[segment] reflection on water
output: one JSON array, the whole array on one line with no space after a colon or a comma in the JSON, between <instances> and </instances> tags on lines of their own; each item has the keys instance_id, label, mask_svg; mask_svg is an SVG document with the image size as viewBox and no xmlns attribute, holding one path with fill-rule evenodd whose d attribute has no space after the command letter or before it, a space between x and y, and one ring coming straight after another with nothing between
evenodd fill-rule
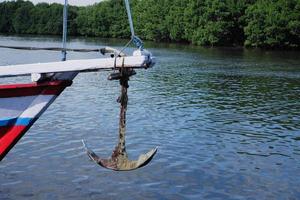
<instances>
[{"instance_id":1,"label":"reflection on water","mask_svg":"<svg viewBox=\"0 0 300 200\"><path fill-rule=\"evenodd\" d=\"M107 73L80 74L75 80L74 85L66 90L0 164L0 199L121 199L299 199L300 147L300 60L297 52L266 52L255 50L231 49L210 49L179 45L157 44L149 43L150 50L158 57L159 63L152 69L140 72L130 81L128 117L128 150L130 157L135 158L140 154L155 146L159 146L159 152L151 164L143 169L126 173L118 173L105 170L90 162L81 146L81 139L85 138L91 147L100 155L109 156L117 140L118 122L118 106L115 101L119 90L117 82L106 81ZM0 65L9 64L54 61L59 60L60 54L45 51L34 52L0 49ZM56 46L61 43L55 38L32 38L0 37L0 44L46 46ZM91 47L110 44L117 47L125 41L111 41L72 39L70 47ZM95 53L87 54L69 53L71 59L100 57ZM29 81L23 77L16 79L0 79L1 83L16 81Z\"/></svg>"}]
</instances>

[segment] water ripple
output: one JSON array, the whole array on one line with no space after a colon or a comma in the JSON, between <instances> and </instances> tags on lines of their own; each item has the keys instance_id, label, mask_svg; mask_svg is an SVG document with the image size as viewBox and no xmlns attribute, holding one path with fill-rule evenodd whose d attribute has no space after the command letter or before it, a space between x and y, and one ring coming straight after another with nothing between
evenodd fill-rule
<instances>
[{"instance_id":1,"label":"water ripple","mask_svg":"<svg viewBox=\"0 0 300 200\"><path fill-rule=\"evenodd\" d=\"M159 150L153 162L143 169L126 173L118 173L104 170L89 160L82 147L81 140L85 139L90 147L103 157L109 157L117 140L118 124L118 106L116 100L119 90L119 83L106 81L108 73L99 73L81 74L75 80L73 86L66 90L23 138L0 164L0 199L121 199L274 199L297 199L300 195L298 187L300 183L298 176L300 169L300 113L300 62L294 52L270 52L266 54L259 51L189 47L183 46L168 48L155 44L151 50L159 61L155 68L139 72L130 82L129 94L127 140L129 157L133 159L152 148L158 146ZM51 52L42 52L37 58L35 53L9 50L0 50L0 64L7 64L54 61L58 60L58 55ZM59 40L52 38L32 38L6 37L1 36L0 41L9 44L27 44L39 46L59 44ZM107 42L75 39L70 42L71 46L84 48L93 47L99 44L107 45ZM85 55L70 52L69 58L94 58L100 56L96 54ZM23 78L0 80L2 83L19 81L24 82ZM117 47L120 43L113 41L108 42ZM12 53L18 57L11 58Z\"/></svg>"}]
</instances>

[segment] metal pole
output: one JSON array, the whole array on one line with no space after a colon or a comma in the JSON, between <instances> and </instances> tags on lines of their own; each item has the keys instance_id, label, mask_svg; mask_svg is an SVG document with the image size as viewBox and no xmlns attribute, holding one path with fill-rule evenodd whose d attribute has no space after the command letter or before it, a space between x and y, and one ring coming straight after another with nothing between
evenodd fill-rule
<instances>
[{"instance_id":1,"label":"metal pole","mask_svg":"<svg viewBox=\"0 0 300 200\"><path fill-rule=\"evenodd\" d=\"M67 53L66 51L67 35L67 28L68 12L68 0L65 0L65 2L63 12L63 31L62 46L63 50L62 51L62 61L66 61L66 57Z\"/></svg>"},{"instance_id":2,"label":"metal pole","mask_svg":"<svg viewBox=\"0 0 300 200\"><path fill-rule=\"evenodd\" d=\"M133 22L131 14L130 5L128 0L125 0L125 3L128 17L130 28L132 36L133 38L135 36L134 27L133 26Z\"/></svg>"},{"instance_id":3,"label":"metal pole","mask_svg":"<svg viewBox=\"0 0 300 200\"><path fill-rule=\"evenodd\" d=\"M135 36L134 28L133 23L131 12L129 1L130 0L124 0L125 2L125 4L127 12L128 19L130 27L131 33L131 37L133 42L137 47L138 48L141 50L143 50L143 43L141 39L139 37Z\"/></svg>"}]
</instances>

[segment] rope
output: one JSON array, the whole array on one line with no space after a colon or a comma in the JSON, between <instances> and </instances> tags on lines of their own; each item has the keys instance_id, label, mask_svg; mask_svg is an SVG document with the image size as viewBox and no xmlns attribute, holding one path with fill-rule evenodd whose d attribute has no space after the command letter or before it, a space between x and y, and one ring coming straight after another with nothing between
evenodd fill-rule
<instances>
[{"instance_id":1,"label":"rope","mask_svg":"<svg viewBox=\"0 0 300 200\"><path fill-rule=\"evenodd\" d=\"M124 56L121 56L121 54L124 54L126 56L123 52L124 52L124 51L131 43L133 39L130 40L130 41L126 43L126 44L118 53L117 55L115 51L114 56L114 70L118 69L116 67L116 62L118 57L122 57L123 58L122 62L123 62L122 66L123 64L122 68L124 65Z\"/></svg>"},{"instance_id":2,"label":"rope","mask_svg":"<svg viewBox=\"0 0 300 200\"><path fill-rule=\"evenodd\" d=\"M122 54L125 49L130 45L133 39L130 39L130 40L121 50L117 56L118 57Z\"/></svg>"},{"instance_id":3,"label":"rope","mask_svg":"<svg viewBox=\"0 0 300 200\"><path fill-rule=\"evenodd\" d=\"M104 48L91 49L87 49L69 48L51 47L37 47L19 46L14 46L0 45L0 48L4 48L20 50L30 50L37 51L41 50L54 51L65 51L78 52L83 53L94 52L98 52L102 53L103 49ZM133 40L132 38L130 41L126 43L126 45L114 56L119 58L124 51L131 43Z\"/></svg>"},{"instance_id":4,"label":"rope","mask_svg":"<svg viewBox=\"0 0 300 200\"><path fill-rule=\"evenodd\" d=\"M21 50L35 50L33 51L40 50L57 51L63 51L61 50L76 52L83 52L81 53L90 52L101 52L101 49L81 49L65 48L67 49L56 47L33 47L17 46L12 46L0 45L0 48L5 48Z\"/></svg>"}]
</instances>

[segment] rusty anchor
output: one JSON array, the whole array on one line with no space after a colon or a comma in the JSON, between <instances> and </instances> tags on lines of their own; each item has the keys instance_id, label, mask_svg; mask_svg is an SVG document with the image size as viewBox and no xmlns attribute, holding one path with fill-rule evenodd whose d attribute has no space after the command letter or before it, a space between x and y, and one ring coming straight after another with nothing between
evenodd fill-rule
<instances>
[{"instance_id":1,"label":"rusty anchor","mask_svg":"<svg viewBox=\"0 0 300 200\"><path fill-rule=\"evenodd\" d=\"M95 153L87 147L83 140L82 140L85 149L90 159L98 164L103 167L109 169L117 171L128 171L137 169L146 166L150 162L157 152L157 148L152 149L147 153L139 156L138 160L129 160L128 155L126 151L125 141L126 123L126 113L127 109L128 97L127 92L129 85L128 86L129 77L136 74L133 69L126 69L122 68L119 72L111 74L108 78L110 80L119 80L121 87L121 94L117 101L120 103L120 108L119 131L119 136L118 143L113 152L110 158L106 159L102 159Z\"/></svg>"}]
</instances>

